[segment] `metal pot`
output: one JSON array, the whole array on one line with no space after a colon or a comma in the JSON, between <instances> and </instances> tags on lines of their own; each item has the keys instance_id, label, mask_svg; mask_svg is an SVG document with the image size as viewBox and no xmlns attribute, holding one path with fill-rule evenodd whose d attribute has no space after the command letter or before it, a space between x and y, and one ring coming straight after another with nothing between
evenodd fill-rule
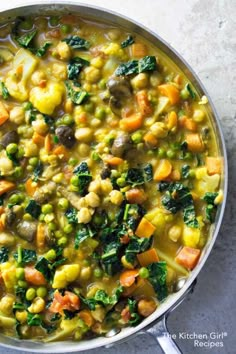
<instances>
[{"instance_id":1,"label":"metal pot","mask_svg":"<svg viewBox=\"0 0 236 354\"><path fill-rule=\"evenodd\" d=\"M222 220L226 202L227 187L228 179L228 171L226 149L220 123L212 103L205 89L197 76L180 55L156 34L134 21L110 11L69 1L49 1L39 2L34 2L30 5L22 6L4 11L0 13L0 23L17 16L36 15L52 15L69 13L76 14L82 17L102 21L109 24L121 27L130 32L139 34L152 43L171 59L184 73L193 84L200 95L207 95L209 102L208 109L211 116L213 129L216 136L220 155L222 156L224 163L224 174L221 183L221 187L224 192L224 201L218 209L215 224L212 226L208 241L202 253L199 263L188 278L179 283L179 288L177 292L169 296L163 304L150 316L144 320L138 326L130 328L125 328L120 331L115 329L109 332L106 336L88 340L84 340L78 343L72 341L49 343L46 344L41 342L21 340L0 335L0 345L4 347L32 352L49 353L65 353L87 350L104 346L108 347L126 340L135 335L146 333L152 335L157 341L161 347L164 353L173 354L181 352L169 335L166 325L166 319L172 310L182 302L188 293L192 291L197 277L208 257L215 242Z\"/></svg>"}]
</instances>

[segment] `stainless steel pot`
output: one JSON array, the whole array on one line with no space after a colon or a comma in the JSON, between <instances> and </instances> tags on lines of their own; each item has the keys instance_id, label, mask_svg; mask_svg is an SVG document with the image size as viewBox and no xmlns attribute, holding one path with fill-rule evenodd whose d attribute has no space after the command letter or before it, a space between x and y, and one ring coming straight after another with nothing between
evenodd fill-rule
<instances>
[{"instance_id":1,"label":"stainless steel pot","mask_svg":"<svg viewBox=\"0 0 236 354\"><path fill-rule=\"evenodd\" d=\"M68 342L45 343L32 341L21 340L4 336L0 334L0 345L4 347L32 352L51 353L66 353L92 349L104 346L108 347L126 340L133 336L144 333L152 335L157 341L161 347L164 353L170 354L181 353L180 350L168 334L166 323L166 319L170 313L175 308L183 301L187 294L193 290L197 277L208 257L215 242L222 220L226 202L228 175L228 170L226 149L220 123L213 105L205 89L197 76L181 56L163 40L156 34L136 22L114 12L99 8L69 1L62 1L58 0L52 1L48 0L40 4L40 2L34 2L30 5L22 6L4 11L0 13L0 23L17 16L63 14L68 13L77 14L82 17L101 21L123 28L128 31L139 34L152 43L170 58L184 73L193 84L200 95L207 95L209 102L208 109L211 115L213 128L217 139L219 150L224 162L224 175L221 182L221 187L224 192L224 201L218 209L215 223L212 227L208 241L202 253L199 263L188 278L181 283L177 292L171 295L167 299L155 312L136 327L129 328L125 328L120 331L114 330L110 331L106 336L79 342L66 341Z\"/></svg>"}]
</instances>

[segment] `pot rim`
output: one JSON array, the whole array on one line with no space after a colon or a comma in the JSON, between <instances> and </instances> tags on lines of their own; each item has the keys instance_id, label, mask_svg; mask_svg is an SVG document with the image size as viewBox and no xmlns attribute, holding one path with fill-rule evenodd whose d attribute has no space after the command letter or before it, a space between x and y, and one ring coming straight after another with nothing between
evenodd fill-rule
<instances>
[{"instance_id":1,"label":"pot rim","mask_svg":"<svg viewBox=\"0 0 236 354\"><path fill-rule=\"evenodd\" d=\"M101 17L106 24L120 25L124 28L128 27L132 31L137 33L152 42L156 41L156 47L163 51L184 73L190 80L202 95L206 95L209 102L209 109L212 119L212 125L218 140L219 151L222 155L224 163L224 175L221 184L224 195L224 199L218 210L215 223L208 241L203 251L200 261L188 278L181 290L174 294L171 294L159 308L150 316L141 322L138 326L125 328L121 330L121 332L110 338L100 337L94 339L77 342L68 341L60 342L46 343L31 341L21 340L14 338L0 335L0 346L37 353L66 353L92 349L104 346L110 346L115 343L119 343L125 341L132 336L137 335L139 331L151 326L163 316L175 308L177 304L187 291L194 281L204 265L213 247L220 229L226 204L228 184L228 167L226 147L220 121L215 108L207 91L195 72L180 54L169 44L153 31L144 26L138 22L122 14L100 7L74 1L56 0L54 1L46 0L42 3L38 0L20 4L12 9L10 4L8 8L0 12L0 21L3 19L7 20L11 17L33 13L36 9L42 13L46 13L52 11L77 11L79 16L96 19L97 12L97 20L101 22ZM109 19L105 20L107 15L109 15ZM83 13L79 14L80 10Z\"/></svg>"}]
</instances>

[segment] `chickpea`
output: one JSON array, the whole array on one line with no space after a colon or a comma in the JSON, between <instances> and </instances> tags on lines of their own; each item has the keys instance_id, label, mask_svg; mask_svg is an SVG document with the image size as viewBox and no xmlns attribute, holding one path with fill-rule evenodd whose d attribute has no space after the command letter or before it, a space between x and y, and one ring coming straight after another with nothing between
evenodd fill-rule
<instances>
[{"instance_id":1,"label":"chickpea","mask_svg":"<svg viewBox=\"0 0 236 354\"><path fill-rule=\"evenodd\" d=\"M9 158L5 157L1 157L0 160L0 171L2 176L11 174L11 173L13 170L13 163Z\"/></svg>"},{"instance_id":2,"label":"chickpea","mask_svg":"<svg viewBox=\"0 0 236 354\"><path fill-rule=\"evenodd\" d=\"M22 125L20 124L24 123L25 117L25 112L23 108L24 107L16 106L10 112L9 117L10 121L18 125Z\"/></svg>"},{"instance_id":3,"label":"chickpea","mask_svg":"<svg viewBox=\"0 0 236 354\"><path fill-rule=\"evenodd\" d=\"M131 84L133 88L137 90L146 88L148 84L148 75L145 73L141 73L137 75L131 80Z\"/></svg>"},{"instance_id":4,"label":"chickpea","mask_svg":"<svg viewBox=\"0 0 236 354\"><path fill-rule=\"evenodd\" d=\"M33 301L31 305L31 306L28 307L28 311L31 313L38 313L42 312L45 308L45 301L44 299L40 297L36 297Z\"/></svg>"},{"instance_id":5,"label":"chickpea","mask_svg":"<svg viewBox=\"0 0 236 354\"><path fill-rule=\"evenodd\" d=\"M46 79L46 77L45 72L41 70L38 70L34 72L31 77L31 82L32 80L33 85L38 86L41 82L41 81Z\"/></svg>"},{"instance_id":6,"label":"chickpea","mask_svg":"<svg viewBox=\"0 0 236 354\"><path fill-rule=\"evenodd\" d=\"M151 132L158 138L165 138L168 134L168 129L164 123L162 122L157 122L153 124L150 128Z\"/></svg>"},{"instance_id":7,"label":"chickpea","mask_svg":"<svg viewBox=\"0 0 236 354\"><path fill-rule=\"evenodd\" d=\"M67 76L67 69L66 64L62 63L54 63L52 67L52 75L56 78L62 80L66 80Z\"/></svg>"},{"instance_id":8,"label":"chickpea","mask_svg":"<svg viewBox=\"0 0 236 354\"><path fill-rule=\"evenodd\" d=\"M89 267L84 267L81 269L80 278L82 280L87 280L91 277L92 271L91 272L91 267L87 266Z\"/></svg>"},{"instance_id":9,"label":"chickpea","mask_svg":"<svg viewBox=\"0 0 236 354\"><path fill-rule=\"evenodd\" d=\"M104 63L103 59L101 59L103 58L99 56L94 58L91 60L91 65L96 68L99 69L103 67Z\"/></svg>"},{"instance_id":10,"label":"chickpea","mask_svg":"<svg viewBox=\"0 0 236 354\"><path fill-rule=\"evenodd\" d=\"M34 130L34 131L41 135L45 135L46 134L48 130L48 126L45 122L42 115L40 114L38 114L36 118L37 119L32 122L32 126Z\"/></svg>"},{"instance_id":11,"label":"chickpea","mask_svg":"<svg viewBox=\"0 0 236 354\"><path fill-rule=\"evenodd\" d=\"M91 213L88 208L84 207L78 212L77 216L78 218L78 222L80 223L84 223L86 224L90 222L92 217L91 214Z\"/></svg>"},{"instance_id":12,"label":"chickpea","mask_svg":"<svg viewBox=\"0 0 236 354\"><path fill-rule=\"evenodd\" d=\"M85 157L89 155L90 151L90 146L88 144L82 143L81 143L78 148L78 152L81 157Z\"/></svg>"},{"instance_id":13,"label":"chickpea","mask_svg":"<svg viewBox=\"0 0 236 354\"><path fill-rule=\"evenodd\" d=\"M193 120L198 123L198 122L202 122L205 118L205 113L200 109L195 109L193 115Z\"/></svg>"},{"instance_id":14,"label":"chickpea","mask_svg":"<svg viewBox=\"0 0 236 354\"><path fill-rule=\"evenodd\" d=\"M149 299L146 298L139 300L138 305L138 313L144 317L148 317L149 316L156 310L157 306L156 302L153 299Z\"/></svg>"},{"instance_id":15,"label":"chickpea","mask_svg":"<svg viewBox=\"0 0 236 354\"><path fill-rule=\"evenodd\" d=\"M68 44L64 42L61 42L57 45L56 50L58 54L60 59L63 60L69 60L71 56L71 50Z\"/></svg>"},{"instance_id":16,"label":"chickpea","mask_svg":"<svg viewBox=\"0 0 236 354\"><path fill-rule=\"evenodd\" d=\"M101 189L103 194L108 194L112 191L113 187L111 182L109 181L111 180L106 179L108 180L102 180L101 183Z\"/></svg>"},{"instance_id":17,"label":"chickpea","mask_svg":"<svg viewBox=\"0 0 236 354\"><path fill-rule=\"evenodd\" d=\"M38 146L30 140L25 143L25 147L24 156L26 157L30 157L37 156L38 154Z\"/></svg>"},{"instance_id":18,"label":"chickpea","mask_svg":"<svg viewBox=\"0 0 236 354\"><path fill-rule=\"evenodd\" d=\"M116 205L120 205L122 203L123 199L123 195L120 191L116 190L112 190L114 191L111 191L109 195L110 197L111 202Z\"/></svg>"},{"instance_id":19,"label":"chickpea","mask_svg":"<svg viewBox=\"0 0 236 354\"><path fill-rule=\"evenodd\" d=\"M0 311L4 314L8 316L11 315L12 311L12 308L15 301L15 297L12 295L8 294L3 297L2 298L0 302Z\"/></svg>"},{"instance_id":20,"label":"chickpea","mask_svg":"<svg viewBox=\"0 0 236 354\"><path fill-rule=\"evenodd\" d=\"M85 75L85 80L89 83L91 84L96 83L100 80L101 76L101 73L99 69L92 66L88 66L90 67L86 67L84 71Z\"/></svg>"},{"instance_id":21,"label":"chickpea","mask_svg":"<svg viewBox=\"0 0 236 354\"><path fill-rule=\"evenodd\" d=\"M91 192L99 193L101 189L101 181L99 180L95 180L91 182L89 186L88 191Z\"/></svg>"},{"instance_id":22,"label":"chickpea","mask_svg":"<svg viewBox=\"0 0 236 354\"><path fill-rule=\"evenodd\" d=\"M87 203L90 207L95 208L99 206L100 204L100 200L99 196L95 193L93 192L89 192L85 197L85 199Z\"/></svg>"},{"instance_id":23,"label":"chickpea","mask_svg":"<svg viewBox=\"0 0 236 354\"><path fill-rule=\"evenodd\" d=\"M83 128L77 128L75 134L75 138L80 141L86 143L92 142L91 141L93 137L93 132L91 128L85 127Z\"/></svg>"},{"instance_id":24,"label":"chickpea","mask_svg":"<svg viewBox=\"0 0 236 354\"><path fill-rule=\"evenodd\" d=\"M16 311L15 318L16 316L17 321L18 321L22 324L24 324L27 320L27 311L25 310L23 311Z\"/></svg>"}]
</instances>

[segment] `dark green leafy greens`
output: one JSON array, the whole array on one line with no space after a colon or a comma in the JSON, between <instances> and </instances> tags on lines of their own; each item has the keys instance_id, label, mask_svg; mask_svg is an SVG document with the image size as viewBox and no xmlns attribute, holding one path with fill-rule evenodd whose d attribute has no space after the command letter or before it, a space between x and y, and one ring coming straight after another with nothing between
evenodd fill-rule
<instances>
[{"instance_id":1,"label":"dark green leafy greens","mask_svg":"<svg viewBox=\"0 0 236 354\"><path fill-rule=\"evenodd\" d=\"M92 238L95 234L96 233L92 230L90 225L88 224L81 224L80 223L79 228L76 232L75 238L75 242L74 245L75 249L78 249L80 244L88 238Z\"/></svg>"},{"instance_id":2,"label":"dark green leafy greens","mask_svg":"<svg viewBox=\"0 0 236 354\"><path fill-rule=\"evenodd\" d=\"M31 51L37 56L41 58L42 57L45 55L48 49L51 45L53 43L49 42L46 42L43 44L38 48L30 48Z\"/></svg>"},{"instance_id":3,"label":"dark green leafy greens","mask_svg":"<svg viewBox=\"0 0 236 354\"><path fill-rule=\"evenodd\" d=\"M192 88L190 84L191 83L187 83L185 87L189 93L191 98L194 100L196 98L196 94Z\"/></svg>"},{"instance_id":4,"label":"dark green leafy greens","mask_svg":"<svg viewBox=\"0 0 236 354\"><path fill-rule=\"evenodd\" d=\"M17 251L14 255L14 257L18 264L24 265L25 264L35 262L37 259L36 251L29 249L25 249L20 246L19 245Z\"/></svg>"},{"instance_id":5,"label":"dark green leafy greens","mask_svg":"<svg viewBox=\"0 0 236 354\"><path fill-rule=\"evenodd\" d=\"M138 314L137 309L137 301L129 298L128 301L128 306L130 314L130 318L128 323L132 326L136 326L141 320L141 316Z\"/></svg>"},{"instance_id":6,"label":"dark green leafy greens","mask_svg":"<svg viewBox=\"0 0 236 354\"><path fill-rule=\"evenodd\" d=\"M126 63L123 63L119 65L115 72L115 75L118 76L125 75L125 76L149 71L153 71L157 69L157 64L155 56L146 56L138 60L133 60Z\"/></svg>"},{"instance_id":7,"label":"dark green leafy greens","mask_svg":"<svg viewBox=\"0 0 236 354\"><path fill-rule=\"evenodd\" d=\"M160 301L164 300L167 296L168 292L166 282L167 273L166 262L161 261L163 262L159 262L153 263L147 266L147 268L149 271L149 277L148 279L152 285L154 289L158 299Z\"/></svg>"},{"instance_id":8,"label":"dark green leafy greens","mask_svg":"<svg viewBox=\"0 0 236 354\"><path fill-rule=\"evenodd\" d=\"M74 103L78 105L82 104L82 103L88 99L89 95L86 91L81 89L79 90L74 90L72 86L71 86L69 82L65 82L67 90L68 96L72 101Z\"/></svg>"},{"instance_id":9,"label":"dark green leafy greens","mask_svg":"<svg viewBox=\"0 0 236 354\"><path fill-rule=\"evenodd\" d=\"M90 64L89 61L86 60L82 58L78 57L73 57L75 58L71 59L67 67L68 78L69 80L73 80L77 79L77 78L79 74L83 68L84 66L88 66Z\"/></svg>"},{"instance_id":10,"label":"dark green leafy greens","mask_svg":"<svg viewBox=\"0 0 236 354\"><path fill-rule=\"evenodd\" d=\"M131 45L135 42L133 37L130 35L125 39L125 40L121 42L121 48L125 48Z\"/></svg>"},{"instance_id":11,"label":"dark green leafy greens","mask_svg":"<svg viewBox=\"0 0 236 354\"><path fill-rule=\"evenodd\" d=\"M138 185L141 185L152 180L153 178L153 171L152 166L151 164L147 164L143 169L139 168L130 168L127 173L126 176L126 182L132 185L132 187L134 187Z\"/></svg>"},{"instance_id":12,"label":"dark green leafy greens","mask_svg":"<svg viewBox=\"0 0 236 354\"><path fill-rule=\"evenodd\" d=\"M72 207L70 208L66 211L65 216L66 216L69 223L72 224L77 224L78 222L77 214L77 210L74 208Z\"/></svg>"},{"instance_id":13,"label":"dark green leafy greens","mask_svg":"<svg viewBox=\"0 0 236 354\"><path fill-rule=\"evenodd\" d=\"M0 264L8 261L9 253L9 249L6 247L4 246L0 248Z\"/></svg>"},{"instance_id":14,"label":"dark green leafy greens","mask_svg":"<svg viewBox=\"0 0 236 354\"><path fill-rule=\"evenodd\" d=\"M43 171L43 167L44 167L42 162L39 161L35 168L33 172L33 181L36 182L37 182L39 178Z\"/></svg>"},{"instance_id":15,"label":"dark green leafy greens","mask_svg":"<svg viewBox=\"0 0 236 354\"><path fill-rule=\"evenodd\" d=\"M19 45L25 48L29 48L30 45L32 41L36 35L37 34L37 30L32 30L34 31L28 32L19 37L16 37L16 41L17 41Z\"/></svg>"},{"instance_id":16,"label":"dark green leafy greens","mask_svg":"<svg viewBox=\"0 0 236 354\"><path fill-rule=\"evenodd\" d=\"M170 183L166 182L160 182L158 187L160 192L166 191L162 199L162 203L164 207L172 213L175 214L179 211L183 210L183 215L185 224L190 227L194 228L198 228L199 224L196 218L192 195L191 194L189 188L178 182L174 182Z\"/></svg>"},{"instance_id":17,"label":"dark green leafy greens","mask_svg":"<svg viewBox=\"0 0 236 354\"><path fill-rule=\"evenodd\" d=\"M145 251L149 249L152 243L153 239L152 237L148 238L132 237L125 251L125 255L126 259L128 262L133 264L136 260L136 258L137 254L138 254Z\"/></svg>"},{"instance_id":18,"label":"dark green leafy greens","mask_svg":"<svg viewBox=\"0 0 236 354\"><path fill-rule=\"evenodd\" d=\"M101 289L96 291L94 297L86 299L82 297L80 297L83 302L92 310L95 310L97 304L98 305L109 306L113 306L118 302L121 295L123 291L123 287L121 286L119 286L110 297L105 291Z\"/></svg>"},{"instance_id":19,"label":"dark green leafy greens","mask_svg":"<svg viewBox=\"0 0 236 354\"><path fill-rule=\"evenodd\" d=\"M78 193L82 196L84 196L87 192L88 187L92 179L92 177L87 164L86 162L83 162L75 168L73 172L78 178Z\"/></svg>"},{"instance_id":20,"label":"dark green leafy greens","mask_svg":"<svg viewBox=\"0 0 236 354\"><path fill-rule=\"evenodd\" d=\"M189 165L183 165L181 171L182 178L186 179L187 178L189 177L190 167Z\"/></svg>"},{"instance_id":21,"label":"dark green leafy greens","mask_svg":"<svg viewBox=\"0 0 236 354\"><path fill-rule=\"evenodd\" d=\"M33 217L36 219L38 218L41 212L41 207L38 203L37 204L35 200L31 199L25 209L26 213L28 213Z\"/></svg>"},{"instance_id":22,"label":"dark green leafy greens","mask_svg":"<svg viewBox=\"0 0 236 354\"><path fill-rule=\"evenodd\" d=\"M8 90L4 83L5 82L0 82L0 86L1 92L3 99L7 100L8 99L10 95Z\"/></svg>"},{"instance_id":23,"label":"dark green leafy greens","mask_svg":"<svg viewBox=\"0 0 236 354\"><path fill-rule=\"evenodd\" d=\"M66 42L68 45L75 49L89 49L90 47L90 42L84 39L79 37L80 36L71 36L67 38L64 38L62 41Z\"/></svg>"},{"instance_id":24,"label":"dark green leafy greens","mask_svg":"<svg viewBox=\"0 0 236 354\"><path fill-rule=\"evenodd\" d=\"M61 248L57 248L56 251L56 257L54 261L50 261L44 257L40 257L36 264L35 265L35 269L36 269L42 273L47 281L52 281L55 273L56 268L63 264L67 259L68 258L63 257L63 249Z\"/></svg>"},{"instance_id":25,"label":"dark green leafy greens","mask_svg":"<svg viewBox=\"0 0 236 354\"><path fill-rule=\"evenodd\" d=\"M212 223L214 222L217 209L217 205L215 205L214 201L218 194L217 192L208 192L204 195L203 200L207 203L206 210L206 219L210 221Z\"/></svg>"}]
</instances>

